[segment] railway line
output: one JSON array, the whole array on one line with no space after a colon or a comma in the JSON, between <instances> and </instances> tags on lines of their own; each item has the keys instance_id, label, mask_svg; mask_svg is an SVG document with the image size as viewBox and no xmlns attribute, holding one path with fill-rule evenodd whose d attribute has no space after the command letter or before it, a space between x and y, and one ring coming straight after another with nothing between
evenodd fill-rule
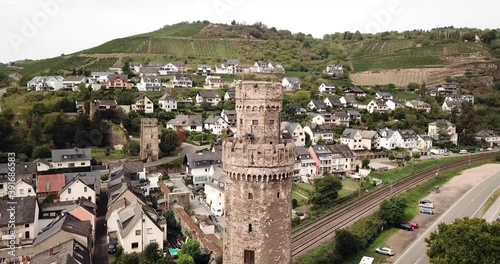
<instances>
[{"instance_id":1,"label":"railway line","mask_svg":"<svg viewBox=\"0 0 500 264\"><path fill-rule=\"evenodd\" d=\"M336 230L349 226L357 220L372 213L377 209L381 202L392 195L398 194L425 182L435 176L437 172L443 173L463 166L475 162L488 160L498 155L498 153L491 153L481 154L452 164L444 165L438 168L431 168L414 174L400 180L392 184L392 186L386 185L373 192L364 195L360 197L339 205L334 212L320 218L315 222L296 233L292 237L292 255L294 259L303 255L314 248L331 239L334 235Z\"/></svg>"}]
</instances>

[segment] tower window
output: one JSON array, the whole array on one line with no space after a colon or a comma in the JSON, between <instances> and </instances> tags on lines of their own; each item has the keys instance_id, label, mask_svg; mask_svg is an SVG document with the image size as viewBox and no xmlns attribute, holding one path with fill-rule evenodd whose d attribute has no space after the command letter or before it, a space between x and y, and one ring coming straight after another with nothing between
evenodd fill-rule
<instances>
[{"instance_id":1,"label":"tower window","mask_svg":"<svg viewBox=\"0 0 500 264\"><path fill-rule=\"evenodd\" d=\"M249 224L248 227L248 232L252 232L252 224Z\"/></svg>"},{"instance_id":2,"label":"tower window","mask_svg":"<svg viewBox=\"0 0 500 264\"><path fill-rule=\"evenodd\" d=\"M243 125L243 119L240 118L240 125Z\"/></svg>"},{"instance_id":3,"label":"tower window","mask_svg":"<svg viewBox=\"0 0 500 264\"><path fill-rule=\"evenodd\" d=\"M253 199L253 194L252 193L248 193L248 199Z\"/></svg>"},{"instance_id":4,"label":"tower window","mask_svg":"<svg viewBox=\"0 0 500 264\"><path fill-rule=\"evenodd\" d=\"M280 192L277 193L277 197L279 200L280 196Z\"/></svg>"},{"instance_id":5,"label":"tower window","mask_svg":"<svg viewBox=\"0 0 500 264\"><path fill-rule=\"evenodd\" d=\"M271 126L275 125L275 120L269 120L269 125Z\"/></svg>"},{"instance_id":6,"label":"tower window","mask_svg":"<svg viewBox=\"0 0 500 264\"><path fill-rule=\"evenodd\" d=\"M255 264L255 255L254 251L250 250L244 250L244 264Z\"/></svg>"},{"instance_id":7,"label":"tower window","mask_svg":"<svg viewBox=\"0 0 500 264\"><path fill-rule=\"evenodd\" d=\"M258 120L252 120L252 125L258 125Z\"/></svg>"}]
</instances>

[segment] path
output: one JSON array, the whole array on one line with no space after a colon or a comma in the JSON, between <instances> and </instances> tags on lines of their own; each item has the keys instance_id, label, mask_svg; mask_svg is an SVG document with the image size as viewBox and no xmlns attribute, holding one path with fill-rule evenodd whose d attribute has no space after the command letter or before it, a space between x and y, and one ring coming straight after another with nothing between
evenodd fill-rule
<instances>
[{"instance_id":1,"label":"path","mask_svg":"<svg viewBox=\"0 0 500 264\"><path fill-rule=\"evenodd\" d=\"M307 200L308 200L308 197L305 196L297 192L294 191L292 192L302 197Z\"/></svg>"},{"instance_id":2,"label":"path","mask_svg":"<svg viewBox=\"0 0 500 264\"><path fill-rule=\"evenodd\" d=\"M497 189L500 185L500 174L498 165L494 171L484 172L487 176L462 196L445 212L441 215L437 214L432 216L426 215L427 218L438 218L424 233L420 235L418 239L399 257L395 263L405 264L409 263L414 264L421 264L430 263L426 253L427 246L426 248L425 238L429 236L431 232L437 230L438 224L442 222L449 223L453 222L456 218L470 217L474 216L481 208L488 199ZM439 199L434 199L436 208L440 208Z\"/></svg>"},{"instance_id":3,"label":"path","mask_svg":"<svg viewBox=\"0 0 500 264\"><path fill-rule=\"evenodd\" d=\"M207 149L211 146L205 145L207 146L195 146L191 144L186 143L182 143L181 147L182 151L177 155L179 156L169 157L163 158L157 161L144 163L145 168L157 166L167 163L185 155L185 154L196 153L196 152L202 150Z\"/></svg>"}]
</instances>

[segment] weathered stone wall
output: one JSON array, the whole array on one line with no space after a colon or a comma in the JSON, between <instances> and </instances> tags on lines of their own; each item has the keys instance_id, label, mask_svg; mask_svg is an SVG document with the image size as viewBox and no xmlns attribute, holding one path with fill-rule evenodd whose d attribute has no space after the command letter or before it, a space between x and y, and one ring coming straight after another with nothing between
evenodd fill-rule
<instances>
[{"instance_id":1,"label":"weathered stone wall","mask_svg":"<svg viewBox=\"0 0 500 264\"><path fill-rule=\"evenodd\" d=\"M140 160L154 161L158 160L159 156L159 142L158 121L156 118L142 118L141 121L141 131L140 154Z\"/></svg>"},{"instance_id":2,"label":"weathered stone wall","mask_svg":"<svg viewBox=\"0 0 500 264\"><path fill-rule=\"evenodd\" d=\"M226 176L225 191L225 211L226 223L224 235L224 263L235 264L244 264L244 250L254 251L254 264L291 263L291 197L293 169L295 158L295 146L291 143L283 142L280 138L280 117L282 89L280 85L259 82L255 84L250 82L236 88L237 136L233 139L229 139L223 143L223 156L224 172ZM247 138L247 134L251 133L252 137Z\"/></svg>"}]
</instances>

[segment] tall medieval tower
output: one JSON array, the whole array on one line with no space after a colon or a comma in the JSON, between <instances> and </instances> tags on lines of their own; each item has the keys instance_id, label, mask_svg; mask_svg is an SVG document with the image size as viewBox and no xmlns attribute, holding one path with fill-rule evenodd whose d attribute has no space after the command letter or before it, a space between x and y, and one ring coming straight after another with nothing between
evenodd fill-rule
<instances>
[{"instance_id":1,"label":"tall medieval tower","mask_svg":"<svg viewBox=\"0 0 500 264\"><path fill-rule=\"evenodd\" d=\"M291 263L291 199L293 167L295 156L295 145L291 142L284 142L280 136L280 113L282 109L282 87L278 84L263 82L242 82L236 89L237 131L234 138L227 139L223 144L223 158L224 172L226 176L225 191L225 213L226 223L224 238L223 262L229 264L286 264Z\"/></svg>"},{"instance_id":2,"label":"tall medieval tower","mask_svg":"<svg viewBox=\"0 0 500 264\"><path fill-rule=\"evenodd\" d=\"M156 118L141 118L140 142L140 159L145 160L149 162L159 160L159 142L158 121Z\"/></svg>"}]
</instances>

